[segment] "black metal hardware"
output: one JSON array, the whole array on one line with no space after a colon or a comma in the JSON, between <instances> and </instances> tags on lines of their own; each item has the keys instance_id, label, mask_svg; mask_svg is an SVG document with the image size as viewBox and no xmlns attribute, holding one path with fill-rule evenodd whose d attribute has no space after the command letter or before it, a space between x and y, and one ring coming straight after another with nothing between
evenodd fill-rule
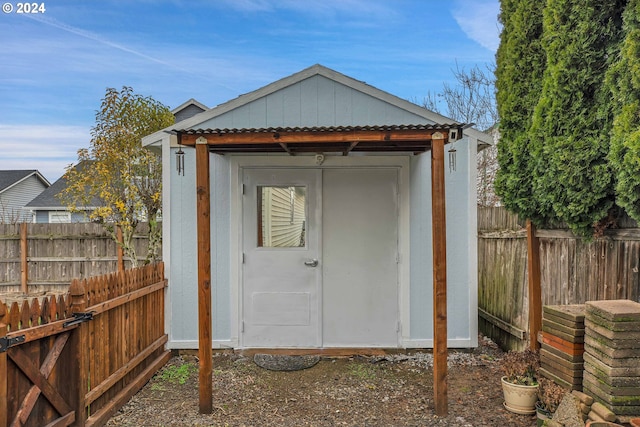
<instances>
[{"instance_id":1,"label":"black metal hardware","mask_svg":"<svg viewBox=\"0 0 640 427\"><path fill-rule=\"evenodd\" d=\"M13 338L9 338L7 337L0 338L0 353L5 352L9 349L8 348L14 345L21 343L25 341L25 335L21 335Z\"/></svg>"},{"instance_id":2,"label":"black metal hardware","mask_svg":"<svg viewBox=\"0 0 640 427\"><path fill-rule=\"evenodd\" d=\"M93 320L93 312L87 312L85 313L73 313L73 319L63 323L63 327L67 327L88 321Z\"/></svg>"}]
</instances>

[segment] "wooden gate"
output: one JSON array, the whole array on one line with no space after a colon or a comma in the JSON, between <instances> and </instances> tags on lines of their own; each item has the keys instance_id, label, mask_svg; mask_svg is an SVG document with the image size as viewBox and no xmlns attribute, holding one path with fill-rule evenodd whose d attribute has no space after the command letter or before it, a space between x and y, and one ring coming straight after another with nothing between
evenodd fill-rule
<instances>
[{"instance_id":1,"label":"wooden gate","mask_svg":"<svg viewBox=\"0 0 640 427\"><path fill-rule=\"evenodd\" d=\"M15 303L8 310L0 302L0 427L19 426L88 426L101 425L147 382L150 377L169 359L170 353L164 348L168 338L164 332L164 289L166 285L162 263L127 271L83 280L72 281L68 295L24 302L21 306Z\"/></svg>"}]
</instances>

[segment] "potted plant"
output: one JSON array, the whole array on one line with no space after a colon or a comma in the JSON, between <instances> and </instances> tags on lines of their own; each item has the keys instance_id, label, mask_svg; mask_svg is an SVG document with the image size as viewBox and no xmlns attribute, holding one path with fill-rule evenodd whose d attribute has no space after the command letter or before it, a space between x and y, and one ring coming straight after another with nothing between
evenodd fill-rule
<instances>
[{"instance_id":1,"label":"potted plant","mask_svg":"<svg viewBox=\"0 0 640 427\"><path fill-rule=\"evenodd\" d=\"M537 417L537 423L538 427L542 426L545 419L550 419L567 393L567 390L563 387L557 384L553 380L543 377L538 377L538 400L535 405Z\"/></svg>"},{"instance_id":2,"label":"potted plant","mask_svg":"<svg viewBox=\"0 0 640 427\"><path fill-rule=\"evenodd\" d=\"M502 358L502 367L505 374L501 380L505 400L504 405L506 409L512 412L520 414L532 414L536 412L535 408L535 404L538 398L538 388L537 371L539 367L539 356L537 352L528 349L520 352L514 351L509 352Z\"/></svg>"}]
</instances>

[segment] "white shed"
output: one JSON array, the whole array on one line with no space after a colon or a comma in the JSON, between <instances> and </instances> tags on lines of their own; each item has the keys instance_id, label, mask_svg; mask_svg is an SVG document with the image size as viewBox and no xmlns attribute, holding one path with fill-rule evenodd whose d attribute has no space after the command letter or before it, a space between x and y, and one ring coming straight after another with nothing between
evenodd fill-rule
<instances>
[{"instance_id":1,"label":"white shed","mask_svg":"<svg viewBox=\"0 0 640 427\"><path fill-rule=\"evenodd\" d=\"M207 323L213 348L247 348L330 349L330 348L429 348L434 346L434 257L432 235L446 236L446 312L450 313L446 326L447 347L477 347L476 155L478 145L492 143L490 136L318 64L179 122L171 127L143 138L143 145L161 147L163 159L163 255L169 280L166 325L171 349L195 349L209 335L199 335L199 322ZM446 231L432 228L432 159L429 153L439 142L444 144L444 187L446 188ZM455 153L456 163L449 168L447 152ZM184 170L175 167L179 157L183 157ZM210 281L206 278L206 261L210 263ZM211 305L198 303L203 294ZM197 163L196 152L205 154Z\"/></svg>"}]
</instances>

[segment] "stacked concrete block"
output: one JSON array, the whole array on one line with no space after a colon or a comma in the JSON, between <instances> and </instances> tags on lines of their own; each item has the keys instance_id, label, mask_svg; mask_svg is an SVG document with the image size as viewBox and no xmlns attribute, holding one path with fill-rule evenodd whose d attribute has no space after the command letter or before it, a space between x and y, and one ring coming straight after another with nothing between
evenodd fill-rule
<instances>
[{"instance_id":1,"label":"stacked concrete block","mask_svg":"<svg viewBox=\"0 0 640 427\"><path fill-rule=\"evenodd\" d=\"M569 390L582 390L583 376L583 361L585 330L585 305L580 303L575 305L548 305L543 307L540 359L542 375L550 379Z\"/></svg>"},{"instance_id":2,"label":"stacked concrete block","mask_svg":"<svg viewBox=\"0 0 640 427\"><path fill-rule=\"evenodd\" d=\"M587 301L585 316L585 343L583 390L618 416L621 421L640 415L640 303L628 300Z\"/></svg>"}]
</instances>

